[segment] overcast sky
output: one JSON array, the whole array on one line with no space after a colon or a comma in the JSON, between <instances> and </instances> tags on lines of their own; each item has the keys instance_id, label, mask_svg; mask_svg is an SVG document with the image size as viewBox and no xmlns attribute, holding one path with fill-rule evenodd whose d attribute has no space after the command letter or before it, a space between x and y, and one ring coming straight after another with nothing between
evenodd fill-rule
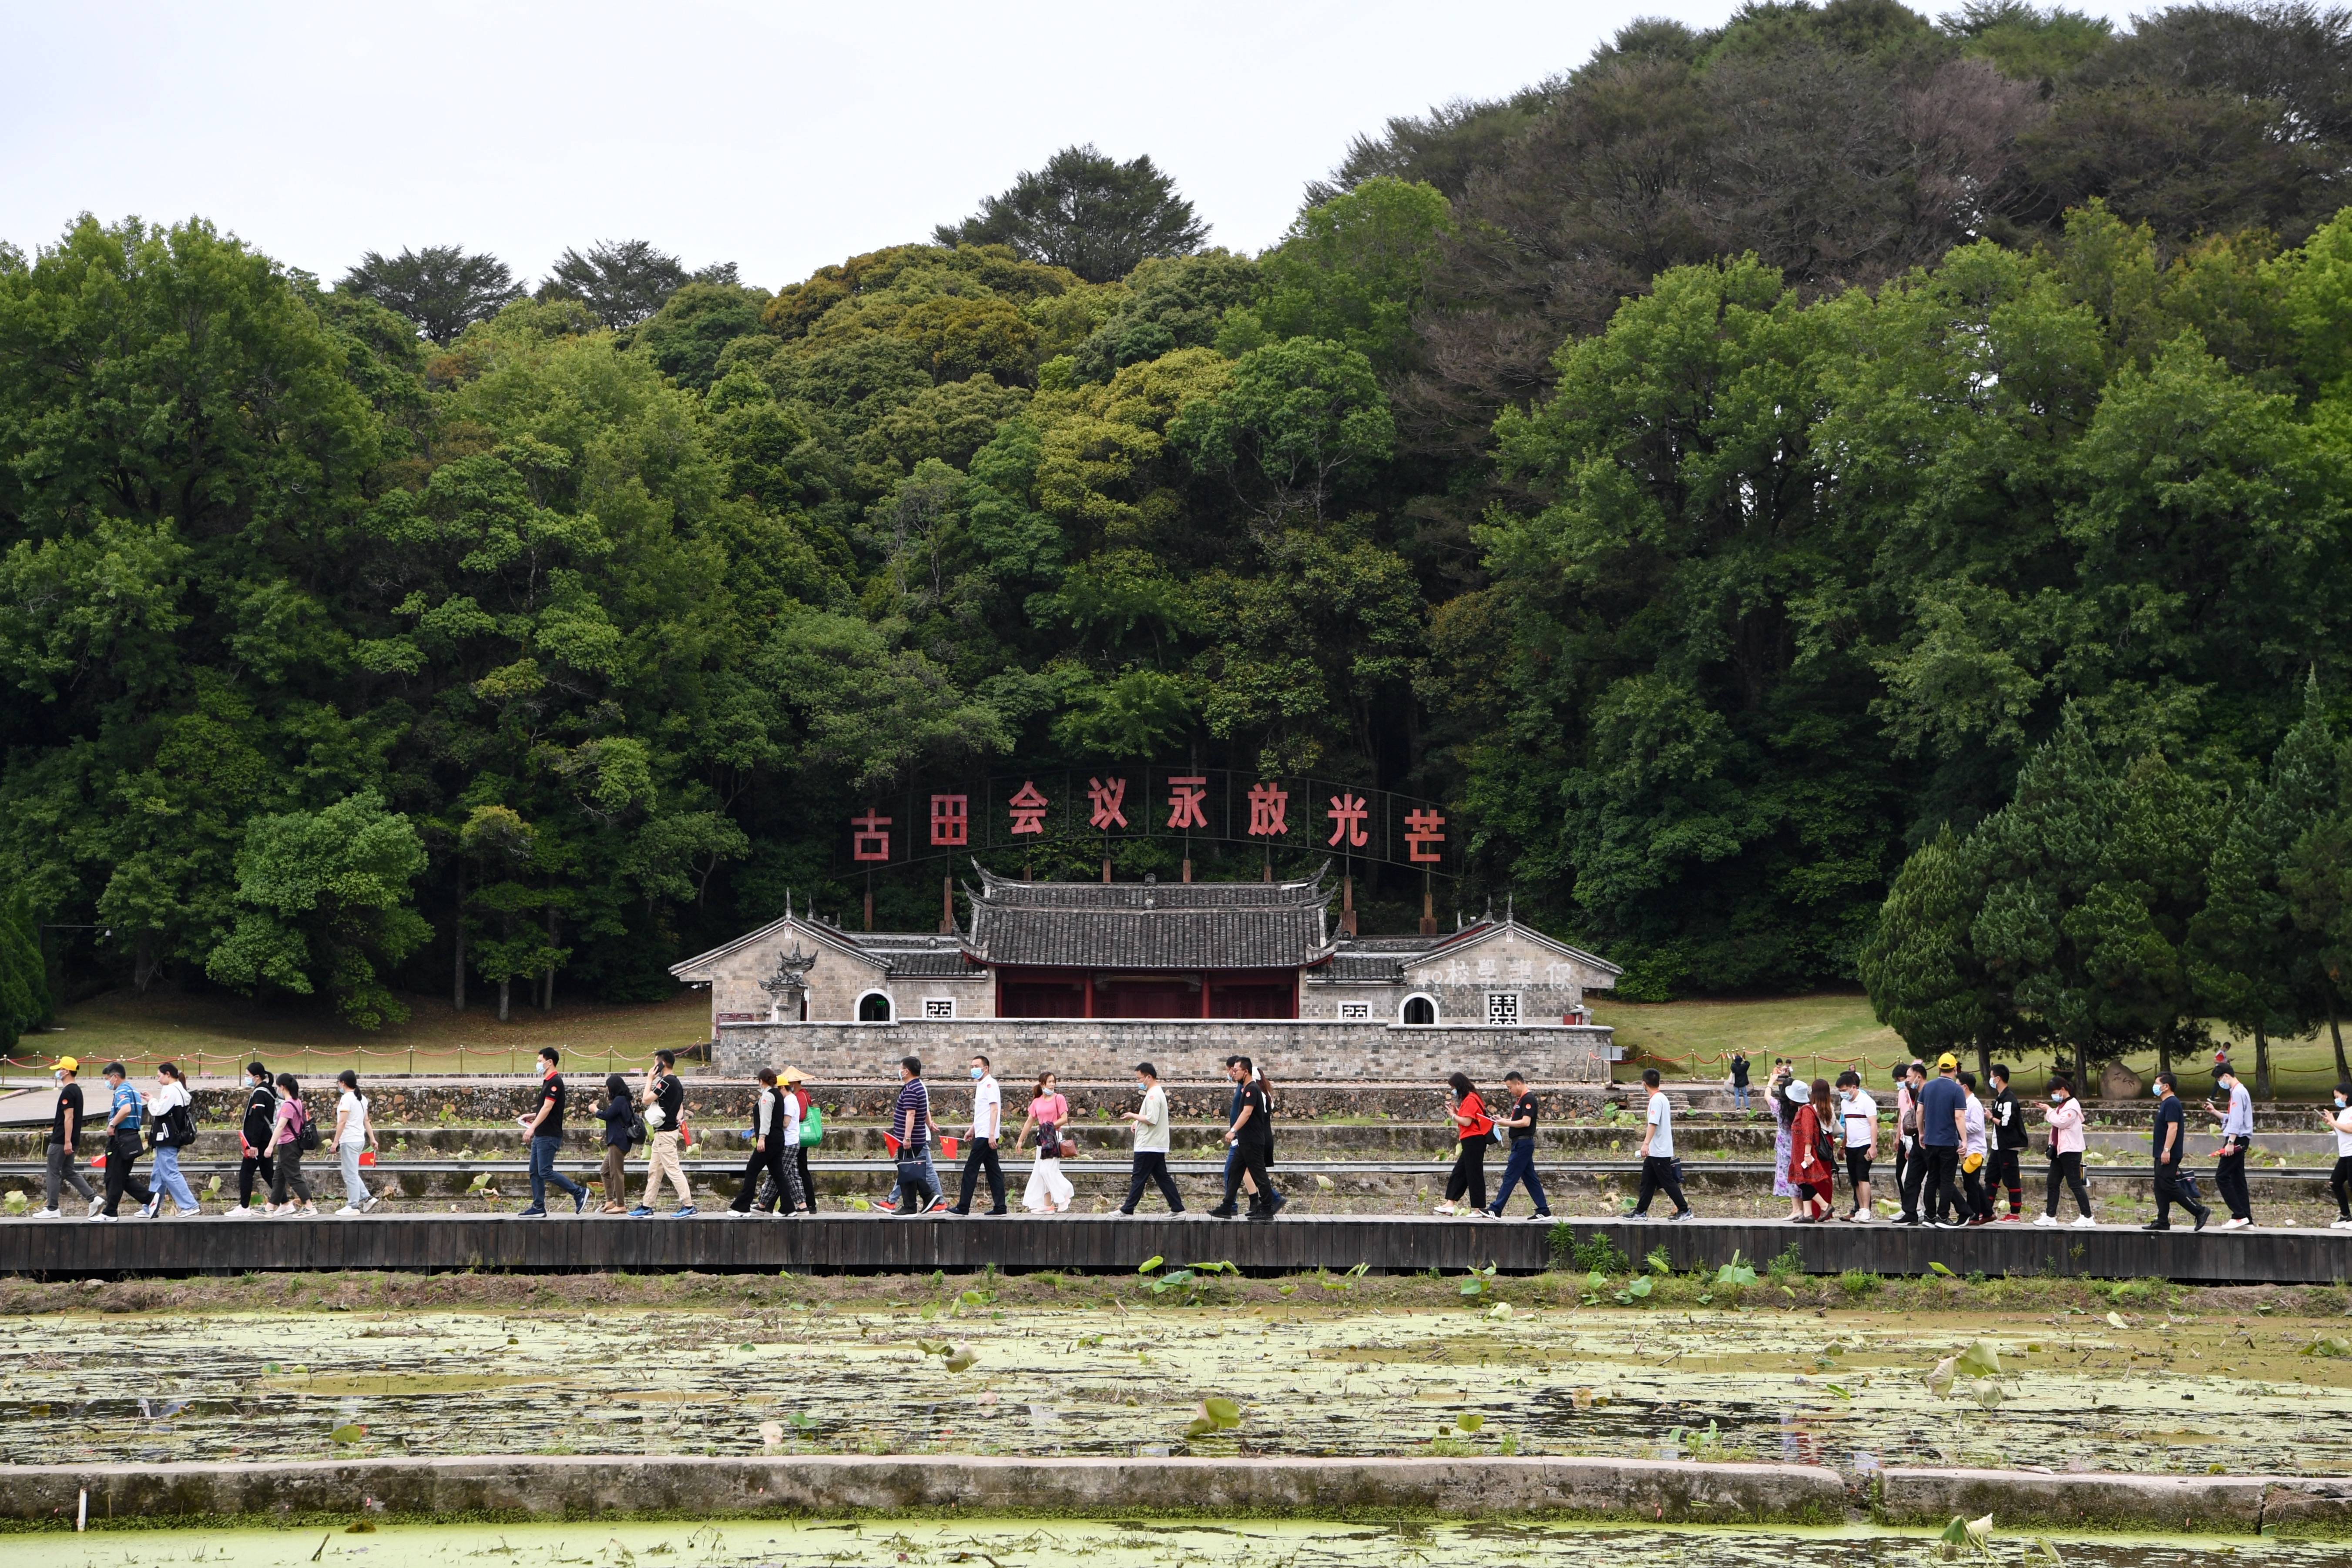
<instances>
[{"instance_id":1,"label":"overcast sky","mask_svg":"<svg viewBox=\"0 0 2352 1568\"><path fill-rule=\"evenodd\" d=\"M200 214L288 263L333 280L364 251L446 242L495 252L524 277L540 277L564 246L643 236L696 264L736 260L746 281L774 287L850 254L926 236L1065 144L1089 141L1121 159L1146 152L1176 177L1223 246L1256 251L1281 234L1305 183L1339 160L1352 134L1455 96L1493 97L1574 65L1632 16L1664 14L1708 26L1730 14L1728 0L1193 0L1186 5L755 4L731 0L344 5L271 0L177 5L0 0L7 89L0 97L0 235L27 250L52 242L79 212L168 221ZM2128 5L2074 2L2125 23Z\"/></svg>"}]
</instances>

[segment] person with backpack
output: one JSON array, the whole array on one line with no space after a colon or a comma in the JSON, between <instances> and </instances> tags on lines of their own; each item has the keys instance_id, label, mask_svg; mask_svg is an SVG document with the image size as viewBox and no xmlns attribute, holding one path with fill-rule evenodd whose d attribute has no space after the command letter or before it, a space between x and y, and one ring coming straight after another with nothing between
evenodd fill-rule
<instances>
[{"instance_id":1,"label":"person with backpack","mask_svg":"<svg viewBox=\"0 0 2352 1568\"><path fill-rule=\"evenodd\" d=\"M1447 1111L1457 1134L1456 1159L1447 1179L1444 1199L1433 1212L1448 1216L1466 1212L1457 1205L1467 1195L1471 1212L1484 1212L1487 1199L1484 1159L1494 1125L1468 1075L1456 1071L1447 1081Z\"/></svg>"},{"instance_id":2,"label":"person with backpack","mask_svg":"<svg viewBox=\"0 0 2352 1568\"><path fill-rule=\"evenodd\" d=\"M1039 1074L1015 1147L1017 1151L1035 1129L1036 1141L1030 1178L1024 1189L1023 1207L1029 1213L1066 1212L1074 1197L1074 1186L1061 1172L1062 1130L1070 1116L1067 1100L1057 1091L1055 1075L1051 1071Z\"/></svg>"},{"instance_id":3,"label":"person with backpack","mask_svg":"<svg viewBox=\"0 0 2352 1568\"><path fill-rule=\"evenodd\" d=\"M69 1186L86 1202L88 1214L97 1213L102 1202L78 1168L78 1140L83 1125L85 1096L77 1080L79 1059L64 1055L53 1066L53 1075L59 1087L47 1141L44 1207L34 1218L59 1218L61 1193Z\"/></svg>"},{"instance_id":4,"label":"person with backpack","mask_svg":"<svg viewBox=\"0 0 2352 1568\"><path fill-rule=\"evenodd\" d=\"M289 1072L279 1072L276 1081L278 1095L274 1112L271 1146L274 1166L271 1204L266 1213L271 1218L316 1217L318 1212L300 1167L304 1155L317 1151L320 1142L297 1079Z\"/></svg>"},{"instance_id":5,"label":"person with backpack","mask_svg":"<svg viewBox=\"0 0 2352 1568\"><path fill-rule=\"evenodd\" d=\"M627 1213L625 1158L631 1148L643 1138L646 1129L625 1080L620 1073L610 1073L605 1081L605 1098L595 1113L604 1125L602 1183L605 1197L600 1212L606 1215Z\"/></svg>"},{"instance_id":6,"label":"person with backpack","mask_svg":"<svg viewBox=\"0 0 2352 1568\"><path fill-rule=\"evenodd\" d=\"M676 1071L675 1052L666 1049L656 1051L642 1096L646 1123L651 1132L649 1163L643 1201L629 1212L632 1218L651 1218L661 1182L667 1175L679 1197L679 1206L671 1218L689 1218L697 1213L680 1157L685 1113L683 1082Z\"/></svg>"},{"instance_id":7,"label":"person with backpack","mask_svg":"<svg viewBox=\"0 0 2352 1568\"><path fill-rule=\"evenodd\" d=\"M347 1195L346 1205L337 1212L340 1217L355 1217L373 1209L379 1202L365 1185L361 1175L362 1155L376 1146L368 1098L362 1093L356 1071L346 1069L338 1075L341 1089L333 1139Z\"/></svg>"},{"instance_id":8,"label":"person with backpack","mask_svg":"<svg viewBox=\"0 0 2352 1568\"><path fill-rule=\"evenodd\" d=\"M109 1085L110 1103L104 1155L104 1202L100 1210L90 1218L99 1222L116 1222L121 1197L128 1191L143 1211L152 1204L154 1196L145 1181L135 1175L133 1166L145 1150L141 1132L145 1104L139 1092L128 1082L127 1069L119 1061L110 1062L102 1073Z\"/></svg>"},{"instance_id":9,"label":"person with backpack","mask_svg":"<svg viewBox=\"0 0 2352 1568\"><path fill-rule=\"evenodd\" d=\"M560 1052L553 1047L542 1047L538 1054L541 1066L541 1100L533 1115L517 1118L529 1140L530 1201L517 1218L546 1218L545 1193L551 1184L573 1201L575 1217L583 1210L588 1189L562 1174L555 1166L562 1145L567 1088L560 1071Z\"/></svg>"},{"instance_id":10,"label":"person with backpack","mask_svg":"<svg viewBox=\"0 0 2352 1568\"><path fill-rule=\"evenodd\" d=\"M156 1088L146 1103L154 1156L152 1194L142 1212L143 1218L158 1218L164 1197L173 1198L174 1218L185 1218L202 1213L200 1205L179 1166L179 1155L194 1139L192 1096L175 1062L164 1061L158 1064Z\"/></svg>"},{"instance_id":11,"label":"person with backpack","mask_svg":"<svg viewBox=\"0 0 2352 1568\"><path fill-rule=\"evenodd\" d=\"M226 1211L226 1218L253 1218L257 1211L251 1207L257 1176L267 1201L274 1184L275 1163L273 1153L277 1096L265 1064L256 1060L246 1066L247 1096L238 1130L241 1159L236 1205Z\"/></svg>"}]
</instances>

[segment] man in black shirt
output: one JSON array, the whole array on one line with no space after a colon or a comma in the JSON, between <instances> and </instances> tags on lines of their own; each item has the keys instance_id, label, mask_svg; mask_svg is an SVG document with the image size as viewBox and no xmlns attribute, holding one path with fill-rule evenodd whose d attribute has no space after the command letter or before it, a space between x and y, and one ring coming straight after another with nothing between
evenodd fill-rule
<instances>
[{"instance_id":1,"label":"man in black shirt","mask_svg":"<svg viewBox=\"0 0 2352 1568\"><path fill-rule=\"evenodd\" d=\"M2007 1190L2009 1208L2005 1220L2021 1221L2022 1202L2021 1160L2030 1139L2019 1100L2011 1088L2010 1070L2006 1065L1994 1063L1989 1079L1993 1092L1988 1112L1989 1130L1992 1135L1991 1164L1984 1186L1988 1195L1995 1194L2004 1186Z\"/></svg>"},{"instance_id":2,"label":"man in black shirt","mask_svg":"<svg viewBox=\"0 0 2352 1568\"><path fill-rule=\"evenodd\" d=\"M77 1146L84 1109L83 1091L76 1081L79 1060L69 1056L58 1059L53 1073L60 1087L47 1143L44 1207L34 1218L58 1218L61 1190L69 1186L95 1211L101 1200L77 1167Z\"/></svg>"},{"instance_id":3,"label":"man in black shirt","mask_svg":"<svg viewBox=\"0 0 2352 1568\"><path fill-rule=\"evenodd\" d=\"M1226 1217L1234 1213L1236 1190L1245 1175L1254 1187L1246 1217L1250 1221L1272 1221L1275 1210L1269 1197L1271 1184L1267 1163L1271 1144L1268 1102L1261 1086L1255 1080L1255 1067L1247 1057L1235 1056L1229 1061L1228 1074L1238 1086L1238 1103L1225 1138L1234 1155L1228 1165L1224 1199L1221 1208Z\"/></svg>"},{"instance_id":4,"label":"man in black shirt","mask_svg":"<svg viewBox=\"0 0 2352 1568\"><path fill-rule=\"evenodd\" d=\"M555 1159L562 1149L566 1089L559 1071L560 1055L556 1048L545 1047L539 1052L542 1071L541 1102L534 1115L518 1118L529 1140L531 1202L518 1217L545 1218L545 1189L550 1183L572 1198L575 1216L583 1210L586 1189L555 1169Z\"/></svg>"},{"instance_id":5,"label":"man in black shirt","mask_svg":"<svg viewBox=\"0 0 2352 1568\"><path fill-rule=\"evenodd\" d=\"M2197 1201L2179 1184L2181 1163L2185 1154L2186 1128L2185 1106L2177 1094L2177 1079L2168 1071L2158 1075L2155 1086L2158 1100L2152 1133L2153 1186L2158 1207L2157 1219L2142 1228L2151 1231L2170 1230L2169 1209L2177 1201L2195 1218L2194 1229L2202 1231L2210 1217L2210 1209Z\"/></svg>"},{"instance_id":6,"label":"man in black shirt","mask_svg":"<svg viewBox=\"0 0 2352 1568\"><path fill-rule=\"evenodd\" d=\"M1749 1062L1742 1051L1735 1050L1728 1063L1730 1081L1735 1101L1735 1108L1745 1113L1748 1108Z\"/></svg>"},{"instance_id":7,"label":"man in black shirt","mask_svg":"<svg viewBox=\"0 0 2352 1568\"><path fill-rule=\"evenodd\" d=\"M1531 1218L1538 1221L1551 1218L1547 1198L1533 1165L1538 1109L1537 1099L1528 1089L1522 1074L1515 1071L1507 1074L1504 1082L1512 1098L1509 1109L1496 1121L1507 1132L1509 1142L1507 1163L1496 1197L1485 1212L1494 1218L1500 1218L1516 1186L1523 1182L1536 1208Z\"/></svg>"}]
</instances>

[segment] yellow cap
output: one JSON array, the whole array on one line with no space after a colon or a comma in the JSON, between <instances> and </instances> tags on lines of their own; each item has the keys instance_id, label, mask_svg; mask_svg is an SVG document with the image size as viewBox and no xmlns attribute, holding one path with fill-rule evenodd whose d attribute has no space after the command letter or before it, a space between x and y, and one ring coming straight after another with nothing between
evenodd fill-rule
<instances>
[{"instance_id":1,"label":"yellow cap","mask_svg":"<svg viewBox=\"0 0 2352 1568\"><path fill-rule=\"evenodd\" d=\"M1948 1069L1958 1069L1958 1061L1956 1056L1948 1052L1939 1056L1937 1066L1939 1070Z\"/></svg>"},{"instance_id":2,"label":"yellow cap","mask_svg":"<svg viewBox=\"0 0 2352 1568\"><path fill-rule=\"evenodd\" d=\"M71 1056L64 1056L58 1059L55 1064L56 1069L69 1071L78 1071L79 1064L78 1060Z\"/></svg>"}]
</instances>

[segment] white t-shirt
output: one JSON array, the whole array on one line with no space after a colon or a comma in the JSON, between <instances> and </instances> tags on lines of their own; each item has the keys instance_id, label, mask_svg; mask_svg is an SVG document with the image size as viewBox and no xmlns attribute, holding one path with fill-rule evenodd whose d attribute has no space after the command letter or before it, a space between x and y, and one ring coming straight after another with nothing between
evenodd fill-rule
<instances>
[{"instance_id":1,"label":"white t-shirt","mask_svg":"<svg viewBox=\"0 0 2352 1568\"><path fill-rule=\"evenodd\" d=\"M1669 1097L1662 1089L1650 1094L1647 1103L1646 1121L1654 1130L1647 1146L1647 1157L1673 1157L1674 1152L1671 1102Z\"/></svg>"},{"instance_id":2,"label":"white t-shirt","mask_svg":"<svg viewBox=\"0 0 2352 1568\"><path fill-rule=\"evenodd\" d=\"M2352 1158L2352 1134L2345 1130L2346 1124L2352 1121L2352 1110L2337 1111L2331 1108L2330 1113L2331 1124L2335 1129L2338 1158Z\"/></svg>"},{"instance_id":3,"label":"white t-shirt","mask_svg":"<svg viewBox=\"0 0 2352 1568\"><path fill-rule=\"evenodd\" d=\"M1170 1130L1165 1091L1156 1083L1143 1094L1140 1110L1142 1119L1134 1124L1134 1151L1167 1153L1170 1147Z\"/></svg>"},{"instance_id":4,"label":"white t-shirt","mask_svg":"<svg viewBox=\"0 0 2352 1568\"><path fill-rule=\"evenodd\" d=\"M983 1075L974 1085L971 1136L975 1139L996 1139L1001 1134L1002 1112L1001 1087L992 1075Z\"/></svg>"},{"instance_id":5,"label":"white t-shirt","mask_svg":"<svg viewBox=\"0 0 2352 1568\"><path fill-rule=\"evenodd\" d=\"M343 1121L339 1141L341 1145L364 1145L367 1141L367 1100L354 1092L346 1090L341 1095L338 1102L338 1114Z\"/></svg>"},{"instance_id":6,"label":"white t-shirt","mask_svg":"<svg viewBox=\"0 0 2352 1568\"><path fill-rule=\"evenodd\" d=\"M780 1139L782 1145L787 1151L797 1148L800 1139L800 1129L803 1119L797 1097L788 1090L780 1087L776 1094L776 1105L772 1113L773 1135Z\"/></svg>"},{"instance_id":7,"label":"white t-shirt","mask_svg":"<svg viewBox=\"0 0 2352 1568\"><path fill-rule=\"evenodd\" d=\"M1878 1113L1877 1102L1865 1091L1858 1089L1844 1103L1841 1113L1845 1145L1850 1148L1868 1148L1873 1142Z\"/></svg>"}]
</instances>

